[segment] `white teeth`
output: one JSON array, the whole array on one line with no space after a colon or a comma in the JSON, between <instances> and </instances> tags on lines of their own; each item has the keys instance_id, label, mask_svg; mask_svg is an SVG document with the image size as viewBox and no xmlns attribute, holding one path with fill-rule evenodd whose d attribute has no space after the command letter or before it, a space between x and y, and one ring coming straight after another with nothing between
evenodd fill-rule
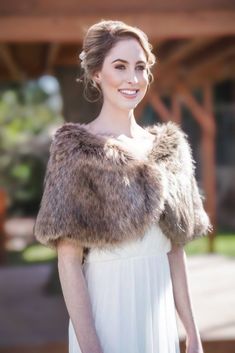
<instances>
[{"instance_id":1,"label":"white teeth","mask_svg":"<svg viewBox=\"0 0 235 353\"><path fill-rule=\"evenodd\" d=\"M119 91L125 94L132 95L137 93L137 90L121 90Z\"/></svg>"}]
</instances>

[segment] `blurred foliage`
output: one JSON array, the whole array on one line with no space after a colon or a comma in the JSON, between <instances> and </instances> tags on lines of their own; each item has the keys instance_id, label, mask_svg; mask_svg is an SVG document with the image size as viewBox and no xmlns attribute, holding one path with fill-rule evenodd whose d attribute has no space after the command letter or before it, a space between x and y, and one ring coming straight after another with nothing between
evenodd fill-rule
<instances>
[{"instance_id":1,"label":"blurred foliage","mask_svg":"<svg viewBox=\"0 0 235 353\"><path fill-rule=\"evenodd\" d=\"M38 243L34 243L29 245L24 249L19 251L8 251L6 254L6 261L8 265L29 265L41 263L54 263L57 257L56 250L46 247ZM215 242L215 253L226 256L230 256L235 258L235 234L231 233L220 233L216 235ZM195 255L204 254L208 254L208 237L202 237L188 243L185 247L185 251L188 256Z\"/></svg>"},{"instance_id":2,"label":"blurred foliage","mask_svg":"<svg viewBox=\"0 0 235 353\"><path fill-rule=\"evenodd\" d=\"M27 81L22 84L15 85L12 87L2 87L0 91L0 187L3 187L7 192L9 200L9 214L26 215L34 214L37 210L41 195L45 166L48 156L48 151L50 140L50 130L55 126L61 124L63 120L58 109L52 103L53 96L58 95L58 92L48 94L40 85L39 81Z\"/></svg>"},{"instance_id":3,"label":"blurred foliage","mask_svg":"<svg viewBox=\"0 0 235 353\"><path fill-rule=\"evenodd\" d=\"M28 245L27 247L19 251L7 251L6 254L6 261L7 265L28 265L44 263L53 263L56 258L56 251L37 243L34 244Z\"/></svg>"},{"instance_id":4,"label":"blurred foliage","mask_svg":"<svg viewBox=\"0 0 235 353\"><path fill-rule=\"evenodd\" d=\"M235 257L235 234L233 233L220 233L218 234L217 234L214 241L215 243L215 253L227 256ZM204 254L208 253L208 237L202 237L189 242L185 247L185 251L187 255L191 255Z\"/></svg>"},{"instance_id":5,"label":"blurred foliage","mask_svg":"<svg viewBox=\"0 0 235 353\"><path fill-rule=\"evenodd\" d=\"M42 264L42 263L51 265L52 271L49 278L46 283L44 289L46 293L51 295L60 294L62 295L61 287L59 279L57 263L57 255L56 250L46 247L38 243L34 243L29 245L24 249L19 251L6 251L6 264L11 265L22 266ZM235 258L235 234L224 234L220 233L216 235L215 244L215 254L218 254ZM208 252L208 237L202 237L188 243L184 248L187 256L202 255L202 254L206 255Z\"/></svg>"}]
</instances>

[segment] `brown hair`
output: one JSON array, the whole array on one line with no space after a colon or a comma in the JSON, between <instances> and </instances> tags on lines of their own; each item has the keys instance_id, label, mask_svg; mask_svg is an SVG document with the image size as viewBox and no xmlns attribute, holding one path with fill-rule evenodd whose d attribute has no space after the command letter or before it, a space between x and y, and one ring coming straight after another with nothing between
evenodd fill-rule
<instances>
[{"instance_id":1,"label":"brown hair","mask_svg":"<svg viewBox=\"0 0 235 353\"><path fill-rule=\"evenodd\" d=\"M91 102L101 99L102 93L100 86L93 80L93 76L97 71L101 70L105 58L107 54L114 46L119 41L126 38L136 38L146 54L149 85L153 80L153 76L150 69L156 62L156 58L152 51L152 45L149 43L147 35L143 31L136 27L131 26L121 21L107 20L101 20L101 21L91 26L88 30L84 38L83 43L82 51L79 56L81 61L82 75L78 81L84 82L84 94L86 99Z\"/></svg>"}]
</instances>

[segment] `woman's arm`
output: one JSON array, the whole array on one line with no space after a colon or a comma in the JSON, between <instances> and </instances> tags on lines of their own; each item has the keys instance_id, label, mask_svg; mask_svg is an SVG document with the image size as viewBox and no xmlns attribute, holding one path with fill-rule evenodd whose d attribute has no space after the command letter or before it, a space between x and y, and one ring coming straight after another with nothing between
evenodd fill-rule
<instances>
[{"instance_id":1,"label":"woman's arm","mask_svg":"<svg viewBox=\"0 0 235 353\"><path fill-rule=\"evenodd\" d=\"M176 309L183 324L185 328L186 332L186 353L203 353L203 350L198 328L197 327L195 322L191 300L190 295L190 291L188 282L187 271L186 255L183 246L172 245L172 248L168 255L169 262L172 281L174 298Z\"/></svg>"},{"instance_id":2,"label":"woman's arm","mask_svg":"<svg viewBox=\"0 0 235 353\"><path fill-rule=\"evenodd\" d=\"M91 303L90 303L88 290L82 270L82 257L83 249L77 246L67 239L59 240L57 247L58 261L58 270L63 294L68 312L72 322L82 353L102 353L101 346L96 332L92 314Z\"/></svg>"}]
</instances>

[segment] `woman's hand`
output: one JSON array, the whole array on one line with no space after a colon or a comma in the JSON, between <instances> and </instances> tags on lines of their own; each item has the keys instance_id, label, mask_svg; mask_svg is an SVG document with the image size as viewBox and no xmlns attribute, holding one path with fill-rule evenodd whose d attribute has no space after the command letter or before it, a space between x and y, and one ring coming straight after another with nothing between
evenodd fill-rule
<instances>
[{"instance_id":1,"label":"woman's hand","mask_svg":"<svg viewBox=\"0 0 235 353\"><path fill-rule=\"evenodd\" d=\"M199 335L193 336L188 335L187 337L186 335L186 353L204 353L201 340Z\"/></svg>"},{"instance_id":2,"label":"woman's hand","mask_svg":"<svg viewBox=\"0 0 235 353\"><path fill-rule=\"evenodd\" d=\"M187 258L183 247L176 245L172 244L172 248L170 252L168 252L168 256L170 268L173 287L173 291L176 308L180 318L184 326L186 333L186 353L203 353L202 345L198 329L195 320L192 306L190 290L188 280L187 262Z\"/></svg>"}]
</instances>

